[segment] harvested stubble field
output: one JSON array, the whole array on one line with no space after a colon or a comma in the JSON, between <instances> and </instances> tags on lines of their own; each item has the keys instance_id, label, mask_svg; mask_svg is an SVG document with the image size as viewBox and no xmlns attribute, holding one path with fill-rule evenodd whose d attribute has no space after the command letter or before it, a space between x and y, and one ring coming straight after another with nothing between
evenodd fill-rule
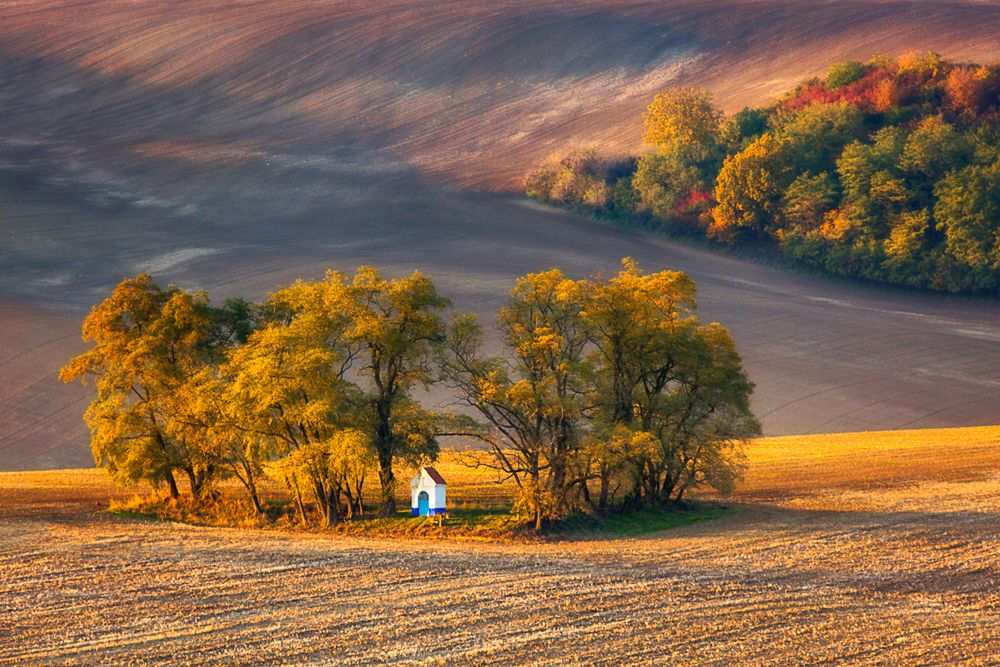
<instances>
[{"instance_id":1,"label":"harvested stubble field","mask_svg":"<svg viewBox=\"0 0 1000 667\"><path fill-rule=\"evenodd\" d=\"M98 470L0 474L0 663L158 663L515 664L536 663L804 664L836 660L848 664L991 664L1000 653L1000 474L1000 427L988 428L776 438L757 441L748 452L752 470L734 500L740 509L719 519L631 540L579 540L534 544L492 544L360 539L311 534L235 530L129 520L102 512L112 488ZM455 470L450 491L456 500L479 481Z\"/></svg>"}]
</instances>

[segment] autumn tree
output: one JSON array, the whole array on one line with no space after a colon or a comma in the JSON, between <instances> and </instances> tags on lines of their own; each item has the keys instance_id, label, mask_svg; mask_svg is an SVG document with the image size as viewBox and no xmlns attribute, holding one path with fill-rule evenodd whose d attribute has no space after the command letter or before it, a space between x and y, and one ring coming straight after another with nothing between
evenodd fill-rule
<instances>
[{"instance_id":1,"label":"autumn tree","mask_svg":"<svg viewBox=\"0 0 1000 667\"><path fill-rule=\"evenodd\" d=\"M592 440L599 449L593 456L599 484L598 508L604 509L613 493L610 485L615 474L627 468L632 475L630 491L634 491L645 468L660 458L659 444L651 434L643 428L641 413L637 410L643 389L656 384L655 376L669 374L672 363L669 350L676 341L677 334L692 322L694 304L694 283L682 272L667 271L645 276L635 262L626 258L623 270L610 279L595 278L587 282L584 294L583 318L592 347L589 357L593 374L591 393L591 417L595 424Z\"/></svg>"},{"instance_id":2,"label":"autumn tree","mask_svg":"<svg viewBox=\"0 0 1000 667\"><path fill-rule=\"evenodd\" d=\"M935 189L937 200L934 210L934 215L939 229L944 235L945 250L951 257L976 272L981 287L996 289L998 284L997 272L1000 268L1000 233L997 228L1000 217L1000 162L985 166L971 165L961 170L950 173L939 182Z\"/></svg>"},{"instance_id":3,"label":"autumn tree","mask_svg":"<svg viewBox=\"0 0 1000 667\"><path fill-rule=\"evenodd\" d=\"M951 107L957 111L976 116L998 102L998 93L1000 93L1000 76L996 67L974 66L954 67L949 73L945 83L945 90Z\"/></svg>"},{"instance_id":4,"label":"autumn tree","mask_svg":"<svg viewBox=\"0 0 1000 667\"><path fill-rule=\"evenodd\" d=\"M849 60L833 64L829 67L825 81L826 85L832 89L837 89L851 84L862 78L867 72L867 68L863 63L853 60Z\"/></svg>"},{"instance_id":5,"label":"autumn tree","mask_svg":"<svg viewBox=\"0 0 1000 667\"><path fill-rule=\"evenodd\" d=\"M605 507L610 493L608 472L621 468L623 455L633 475L630 491L634 502L644 497L655 503L680 500L686 490L703 482L727 491L740 472L739 444L760 432L749 407L751 388L729 334L718 324L702 326L697 321L694 283L683 273L669 270L646 275L635 262L626 258L623 270L610 279L595 278L586 283L582 313L593 348L589 356L593 380L591 397L593 433L602 435L613 458L595 457L600 485L598 506Z\"/></svg>"},{"instance_id":6,"label":"autumn tree","mask_svg":"<svg viewBox=\"0 0 1000 667\"><path fill-rule=\"evenodd\" d=\"M880 193L880 189L877 184L901 178L899 167L907 136L900 128L890 127L874 133L869 142L855 141L846 146L837 161L837 174L846 198L855 204L868 199L880 200L883 204L900 199L894 194L887 197L885 192ZM905 182L901 185L905 190Z\"/></svg>"},{"instance_id":7,"label":"autumn tree","mask_svg":"<svg viewBox=\"0 0 1000 667\"><path fill-rule=\"evenodd\" d=\"M107 468L114 478L127 482L146 481L154 485L165 484L174 499L179 495L176 473L186 475L192 495L198 497L217 472L216 463L179 419L187 407L189 381L200 369L218 359L218 326L204 292L191 294L173 286L162 289L147 274L122 281L109 297L93 308L83 323L83 339L93 344L89 350L70 361L59 373L64 383L93 377L98 394L84 414L91 431L91 447L96 463Z\"/></svg>"},{"instance_id":8,"label":"autumn tree","mask_svg":"<svg viewBox=\"0 0 1000 667\"><path fill-rule=\"evenodd\" d=\"M354 434L360 427L361 391L347 375L358 353L349 332L352 323L346 309L352 300L346 275L330 271L324 280L312 282L300 281L272 294L264 309L270 316L240 347L232 350L221 370L222 387L218 390L218 422L215 434L230 456L245 470L275 460L287 459L288 465L272 467L281 471L280 478L292 491L303 517L302 494L313 494L325 526L339 520L343 486L335 482L339 462L332 460L333 453L346 450L339 446L348 432ZM242 466L239 459L252 456L261 462Z\"/></svg>"},{"instance_id":9,"label":"autumn tree","mask_svg":"<svg viewBox=\"0 0 1000 667\"><path fill-rule=\"evenodd\" d=\"M827 171L816 175L806 172L797 177L786 190L781 213L781 219L784 227L797 231L810 231L820 227L829 212L835 208L839 198L838 184L833 176Z\"/></svg>"},{"instance_id":10,"label":"autumn tree","mask_svg":"<svg viewBox=\"0 0 1000 667\"><path fill-rule=\"evenodd\" d=\"M345 518L350 518L362 512L362 493L366 475L373 467L374 459L368 435L355 429L332 430L327 438L320 440L312 440L292 450L271 469L287 479L293 491L299 493L297 502L303 515L301 492L298 480L307 480L321 510L323 525L327 527ZM343 506L340 501L342 496L348 500Z\"/></svg>"},{"instance_id":11,"label":"autumn tree","mask_svg":"<svg viewBox=\"0 0 1000 667\"><path fill-rule=\"evenodd\" d=\"M259 458L260 447L257 439L231 428L231 404L222 390L224 383L220 380L219 366L234 348L244 343L258 324L259 313L256 306L238 297L227 300L221 308L207 308L206 313L211 319L210 337L204 342L204 349L211 352L192 366L184 381L173 390L171 417L166 427L173 440L188 449L190 456L200 458L205 469L220 478L237 478L247 491L248 497L257 513L263 513L256 482L261 472ZM189 481L193 489L202 486L189 472Z\"/></svg>"},{"instance_id":12,"label":"autumn tree","mask_svg":"<svg viewBox=\"0 0 1000 667\"><path fill-rule=\"evenodd\" d=\"M715 187L716 206L712 212L712 222L708 233L718 240L733 242L739 238L758 237L766 234L780 210L783 191L788 179L786 156L787 144L770 133L766 133L740 152L727 158L718 175Z\"/></svg>"},{"instance_id":13,"label":"autumn tree","mask_svg":"<svg viewBox=\"0 0 1000 667\"><path fill-rule=\"evenodd\" d=\"M301 506L303 489L315 495L326 525L339 520L342 497L346 500L348 514L360 513L365 464L377 469L382 492L382 513L395 512L395 479L392 466L403 460L414 464L437 453L438 415L423 409L410 395L415 388L431 381L436 350L443 340L445 327L440 312L449 303L437 293L432 282L418 273L399 279L387 279L372 267L361 267L353 278L331 270L322 281L301 281L272 295L266 308L273 318L233 353L222 371L228 383L227 398L236 428L266 438L271 444L269 458L288 458L285 465L270 466L289 486ZM371 458L364 457L356 433L364 433Z\"/></svg>"},{"instance_id":14,"label":"autumn tree","mask_svg":"<svg viewBox=\"0 0 1000 667\"><path fill-rule=\"evenodd\" d=\"M900 56L897 61L898 71L903 74L912 74L927 80L935 79L950 72L951 65L947 62L938 53L931 51L922 52L910 51Z\"/></svg>"},{"instance_id":15,"label":"autumn tree","mask_svg":"<svg viewBox=\"0 0 1000 667\"><path fill-rule=\"evenodd\" d=\"M191 378L185 390L186 402L178 420L181 429L187 430L189 440L199 441L201 450L216 461L224 476L237 479L243 487L256 514L264 514L264 508L259 491L260 481L264 474L263 466L270 458L274 449L265 432L258 429L259 423L255 416L248 418L248 406L239 395L233 394L230 378L219 374L218 368L206 366Z\"/></svg>"},{"instance_id":16,"label":"autumn tree","mask_svg":"<svg viewBox=\"0 0 1000 667\"><path fill-rule=\"evenodd\" d=\"M342 281L342 298L337 305L350 321L346 334L358 363L354 369L362 384L365 430L370 434L377 459L383 515L391 515L396 511L394 463L401 460L417 463L423 458L436 456L438 449L434 414L424 410L411 397L415 388L428 386L437 375L433 363L445 338L446 326L441 313L451 303L438 293L432 280L418 272L402 278L388 279L373 267L360 267L351 282Z\"/></svg>"},{"instance_id":17,"label":"autumn tree","mask_svg":"<svg viewBox=\"0 0 1000 667\"><path fill-rule=\"evenodd\" d=\"M800 173L806 171L816 172L832 169L838 157L846 145L855 140L862 138L867 134L864 124L864 115L856 105L841 101L827 104L815 103L791 113L783 114L774 119L774 134L785 145L782 157L786 169L793 173Z\"/></svg>"},{"instance_id":18,"label":"autumn tree","mask_svg":"<svg viewBox=\"0 0 1000 667\"><path fill-rule=\"evenodd\" d=\"M580 317L580 283L570 279L557 269L520 277L498 316L498 327L508 356L491 357L482 355L482 332L473 315L456 318L449 336L449 349L443 364L444 379L458 390L463 401L480 415L486 426L479 436L491 446L497 469L514 481L519 490L519 506L530 516L537 532L545 520L562 517L573 507L572 491L580 481L572 477L581 438L582 397L585 391L581 374L582 354L587 341Z\"/></svg>"},{"instance_id":19,"label":"autumn tree","mask_svg":"<svg viewBox=\"0 0 1000 667\"><path fill-rule=\"evenodd\" d=\"M687 344L669 381L656 387L659 393L649 392L648 418L644 418L648 429L663 445L663 461L650 467L645 477L647 495L660 501L679 502L687 491L705 483L721 492L730 492L746 465L741 448L749 439L760 435L760 426L750 409L750 396L754 388L744 369L733 340L727 330L716 322L692 328Z\"/></svg>"},{"instance_id":20,"label":"autumn tree","mask_svg":"<svg viewBox=\"0 0 1000 667\"><path fill-rule=\"evenodd\" d=\"M767 111L763 109L745 108L723 120L720 132L720 139L728 155L742 150L768 130L770 120Z\"/></svg>"},{"instance_id":21,"label":"autumn tree","mask_svg":"<svg viewBox=\"0 0 1000 667\"><path fill-rule=\"evenodd\" d=\"M655 147L662 153L675 153L695 161L703 161L711 158L719 142L722 113L714 107L710 93L702 89L682 88L668 91L654 97L643 117L644 130L643 141Z\"/></svg>"},{"instance_id":22,"label":"autumn tree","mask_svg":"<svg viewBox=\"0 0 1000 667\"><path fill-rule=\"evenodd\" d=\"M712 104L711 96L707 91L696 89L676 89L657 95L648 107L644 117L644 129L643 140L656 148L656 152L644 154L638 160L631 184L641 209L677 227L676 222L693 228L699 213L698 205L708 199L712 181L721 161L724 151L721 135L722 115Z\"/></svg>"},{"instance_id":23,"label":"autumn tree","mask_svg":"<svg viewBox=\"0 0 1000 667\"><path fill-rule=\"evenodd\" d=\"M694 285L684 273L669 271L646 275L634 262L625 259L623 271L609 279L572 280L556 269L520 278L499 316L500 328L508 357L491 357L481 354L481 331L472 316L461 317L453 324L444 375L485 422L481 437L492 447L495 467L514 480L519 489L520 506L528 510L537 531L546 519L559 518L585 501L604 511L615 498L633 504L678 502L687 490L703 483L727 491L741 471L740 444L760 431L748 405L752 389L728 333L717 324L700 326L694 313Z\"/></svg>"},{"instance_id":24,"label":"autumn tree","mask_svg":"<svg viewBox=\"0 0 1000 667\"><path fill-rule=\"evenodd\" d=\"M932 185L951 169L967 164L970 156L970 146L961 132L955 127L938 116L932 116L923 120L907 138L899 164L902 169L918 179L920 183Z\"/></svg>"},{"instance_id":25,"label":"autumn tree","mask_svg":"<svg viewBox=\"0 0 1000 667\"><path fill-rule=\"evenodd\" d=\"M690 230L696 228L698 214L697 203L692 202L692 195L697 195L710 189L710 183L703 178L699 170L676 154L646 153L639 158L632 180L632 187L638 199L640 211L646 211L668 223L672 229L678 229L684 226Z\"/></svg>"},{"instance_id":26,"label":"autumn tree","mask_svg":"<svg viewBox=\"0 0 1000 667\"><path fill-rule=\"evenodd\" d=\"M934 271L934 265L940 251L932 247L932 233L934 226L930 209L927 208L901 212L891 223L891 229L882 246L886 257L884 265L896 282L918 286L923 285Z\"/></svg>"},{"instance_id":27,"label":"autumn tree","mask_svg":"<svg viewBox=\"0 0 1000 667\"><path fill-rule=\"evenodd\" d=\"M529 197L572 207L587 207L600 210L609 206L613 188L608 182L608 177L614 166L614 161L590 149L572 152L562 157L553 156L527 176L524 184L525 192Z\"/></svg>"}]
</instances>

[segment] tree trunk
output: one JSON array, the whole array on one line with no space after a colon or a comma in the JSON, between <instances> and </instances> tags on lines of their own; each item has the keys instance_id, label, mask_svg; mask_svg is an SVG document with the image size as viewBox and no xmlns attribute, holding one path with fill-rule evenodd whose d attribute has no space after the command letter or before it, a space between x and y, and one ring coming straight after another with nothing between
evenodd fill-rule
<instances>
[{"instance_id":1,"label":"tree trunk","mask_svg":"<svg viewBox=\"0 0 1000 667\"><path fill-rule=\"evenodd\" d=\"M175 500L179 499L179 491L172 470L168 468L165 475L171 498ZM161 432L158 429L154 431L154 439L168 461L166 442ZM150 416L155 426L156 421L151 409Z\"/></svg>"},{"instance_id":2,"label":"tree trunk","mask_svg":"<svg viewBox=\"0 0 1000 667\"><path fill-rule=\"evenodd\" d=\"M349 484L344 486L343 493L346 499L345 508L345 519L349 520L354 518L354 499Z\"/></svg>"},{"instance_id":3,"label":"tree trunk","mask_svg":"<svg viewBox=\"0 0 1000 667\"><path fill-rule=\"evenodd\" d=\"M593 502L590 494L589 483L589 479L585 476L581 483L581 493L583 497L584 502L593 507Z\"/></svg>"},{"instance_id":4,"label":"tree trunk","mask_svg":"<svg viewBox=\"0 0 1000 667\"><path fill-rule=\"evenodd\" d=\"M337 491L332 487L326 497L325 527L329 528L340 521L339 500Z\"/></svg>"},{"instance_id":5,"label":"tree trunk","mask_svg":"<svg viewBox=\"0 0 1000 667\"><path fill-rule=\"evenodd\" d=\"M535 512L534 523L534 532L537 534L541 532L543 511L542 510L542 493L540 484L541 482L538 475L534 473L533 477L534 489L534 508Z\"/></svg>"},{"instance_id":6,"label":"tree trunk","mask_svg":"<svg viewBox=\"0 0 1000 667\"><path fill-rule=\"evenodd\" d=\"M381 489L381 499L382 505L380 515L388 517L394 515L396 511L395 490L395 480L393 468L394 456L394 446L391 422L391 400L383 397L376 403L376 440L375 444L379 463L379 477Z\"/></svg>"},{"instance_id":7,"label":"tree trunk","mask_svg":"<svg viewBox=\"0 0 1000 667\"><path fill-rule=\"evenodd\" d=\"M295 500L301 524L304 528L307 524L307 521L305 513L304 503L302 497L301 490L298 484L297 479L291 485L293 486L295 494Z\"/></svg>"},{"instance_id":8,"label":"tree trunk","mask_svg":"<svg viewBox=\"0 0 1000 667\"><path fill-rule=\"evenodd\" d=\"M665 477L662 487L661 495L659 501L665 503L669 503L671 500L671 495L676 487L677 488L680 480L676 480L668 473Z\"/></svg>"},{"instance_id":9,"label":"tree trunk","mask_svg":"<svg viewBox=\"0 0 1000 667\"><path fill-rule=\"evenodd\" d=\"M188 477L190 489L193 499L197 501L200 499L201 483L194 469L189 467L184 469Z\"/></svg>"},{"instance_id":10,"label":"tree trunk","mask_svg":"<svg viewBox=\"0 0 1000 667\"><path fill-rule=\"evenodd\" d=\"M363 489L364 479L362 476L358 481L356 485L355 501L356 505L354 509L354 514L361 517L363 514Z\"/></svg>"},{"instance_id":11,"label":"tree trunk","mask_svg":"<svg viewBox=\"0 0 1000 667\"><path fill-rule=\"evenodd\" d=\"M313 491L317 506L321 514L321 525L325 527L330 525L329 507L327 501L325 491L320 483L314 480L313 481Z\"/></svg>"},{"instance_id":12,"label":"tree trunk","mask_svg":"<svg viewBox=\"0 0 1000 667\"><path fill-rule=\"evenodd\" d=\"M251 476L246 484L247 490L255 510L257 514L264 514L264 510L254 482Z\"/></svg>"},{"instance_id":13,"label":"tree trunk","mask_svg":"<svg viewBox=\"0 0 1000 667\"><path fill-rule=\"evenodd\" d=\"M174 477L172 471L168 470L165 475L171 498L175 500L179 498L179 491Z\"/></svg>"},{"instance_id":14,"label":"tree trunk","mask_svg":"<svg viewBox=\"0 0 1000 667\"><path fill-rule=\"evenodd\" d=\"M381 515L388 517L393 516L396 512L395 487L395 479L392 464L392 457L391 452L385 452L380 449L379 454L380 467L379 472L379 476L381 488L381 498L382 502Z\"/></svg>"},{"instance_id":15,"label":"tree trunk","mask_svg":"<svg viewBox=\"0 0 1000 667\"><path fill-rule=\"evenodd\" d=\"M644 485L646 488L646 494L645 494L650 501L655 503L660 501L660 493L659 472L651 467L647 472Z\"/></svg>"},{"instance_id":16,"label":"tree trunk","mask_svg":"<svg viewBox=\"0 0 1000 667\"><path fill-rule=\"evenodd\" d=\"M549 483L550 491L555 499L556 509L560 512L566 511L568 504L568 491L566 483L566 470L565 463L558 459L552 465L552 470L549 477Z\"/></svg>"}]
</instances>

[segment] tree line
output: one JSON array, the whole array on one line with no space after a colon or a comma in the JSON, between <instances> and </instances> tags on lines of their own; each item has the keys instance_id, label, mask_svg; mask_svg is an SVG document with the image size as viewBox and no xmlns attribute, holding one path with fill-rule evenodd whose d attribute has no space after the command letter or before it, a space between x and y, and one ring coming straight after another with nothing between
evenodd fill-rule
<instances>
[{"instance_id":1,"label":"tree line","mask_svg":"<svg viewBox=\"0 0 1000 667\"><path fill-rule=\"evenodd\" d=\"M657 96L645 112L643 141L654 149L638 157L614 158L586 150L551 160L525 178L528 196L613 218L635 220L675 233L702 235L724 244L771 243L787 258L836 274L941 291L997 293L1000 282L1000 67L951 63L932 53L833 64L824 78L805 81L769 107L746 109L725 118L705 90L676 89Z\"/></svg>"},{"instance_id":2,"label":"tree line","mask_svg":"<svg viewBox=\"0 0 1000 667\"><path fill-rule=\"evenodd\" d=\"M362 267L352 276L330 270L322 280L296 282L257 304L235 298L215 307L204 292L157 286L147 274L124 280L84 319L83 336L92 346L61 369L63 382L92 379L97 393L86 412L95 462L123 483L147 482L179 498L182 478L195 501L206 502L221 479L237 479L256 512L265 513L259 487L265 477L285 485L300 522L327 525L363 514L366 481L377 478L381 515L396 513L396 467L433 461L445 436L463 436L486 444L492 455L480 461L514 482L518 491L513 511L530 519L536 530L571 513L678 503L697 485L729 491L744 467L740 445L761 430L748 405L752 388L729 333L717 323L702 325L696 316L695 285L684 273L669 271L648 274L627 258L618 274L573 280L557 269L521 276L496 317L503 354L484 353L482 328L474 315L455 311L429 278L419 273L390 279L371 267ZM434 411L419 404L413 393L436 383L454 395L453 411Z\"/></svg>"}]
</instances>

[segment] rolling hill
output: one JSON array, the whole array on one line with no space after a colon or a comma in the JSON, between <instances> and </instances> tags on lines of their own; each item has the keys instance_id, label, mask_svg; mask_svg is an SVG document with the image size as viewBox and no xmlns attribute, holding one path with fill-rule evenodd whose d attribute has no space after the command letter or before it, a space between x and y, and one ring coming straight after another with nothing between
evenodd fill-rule
<instances>
[{"instance_id":1,"label":"rolling hill","mask_svg":"<svg viewBox=\"0 0 1000 667\"><path fill-rule=\"evenodd\" d=\"M641 110L655 92L669 85L707 85L729 111L766 100L834 60L931 48L957 60L997 61L1000 6L993 3L884 0L825 2L783 0L699 2L599 1L515 2L227 2L203 0L169 3L22 1L0 5L0 325L0 470L86 464L86 433L79 419L87 394L54 379L60 364L83 347L77 331L84 312L122 277L140 271L220 296L258 297L292 279L368 262L397 273L419 267L435 276L459 306L489 315L517 275L556 264L578 275L611 268L627 254L650 268L683 268L699 283L702 315L730 327L758 387L754 405L769 434L1000 423L1000 314L993 303L877 290L794 274L615 229L528 204L508 192L523 172L554 148L593 138L609 149L636 149Z\"/></svg>"}]
</instances>

